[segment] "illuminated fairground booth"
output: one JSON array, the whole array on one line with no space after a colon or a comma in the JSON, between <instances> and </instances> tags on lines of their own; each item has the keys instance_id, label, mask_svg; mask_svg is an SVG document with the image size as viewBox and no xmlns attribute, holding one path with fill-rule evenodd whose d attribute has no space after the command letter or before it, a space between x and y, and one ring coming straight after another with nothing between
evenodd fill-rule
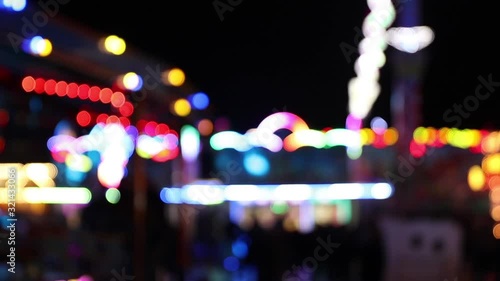
<instances>
[{"instance_id":1,"label":"illuminated fairground booth","mask_svg":"<svg viewBox=\"0 0 500 281\"><path fill-rule=\"evenodd\" d=\"M413 265L405 267L410 271L421 264L416 260L432 260L442 265L453 255L453 266L446 269L436 265L422 271L421 275L438 273L442 275L459 273L462 257L459 251L463 238L462 229L450 219L458 214L489 216L493 219L493 237L499 238L499 166L500 136L498 132L470 129L419 127L414 130L405 155L397 150L401 143L398 130L387 126L387 122L379 117L372 118L370 127L353 130L343 128L318 130L311 129L303 119L291 112L278 112L267 117L255 128L242 133L234 131L220 131L213 134L207 143L212 148L213 164L207 178L197 178L186 184L166 187L160 193L161 200L173 207L178 205L180 216L174 219L196 233L208 231L204 222L210 213L221 224L232 222L246 232L256 228L272 231L278 227L287 232L308 234L321 227L333 228L359 225L359 220L377 220L386 215L403 217L409 215L426 218L422 221L381 219L379 227L391 244L400 243L402 253L391 252L386 264L388 280L405 275L399 268L402 261ZM235 250L224 259L224 266L228 271L246 272L243 265L246 256ZM414 233L427 233L422 239L435 239L421 254L414 254L413 248L402 250L408 245L406 239L414 239ZM232 242L250 246L242 236ZM439 243L444 255L435 255L434 249ZM238 261L242 263L239 269L225 264ZM405 250L413 255L400 257ZM198 150L185 154L195 157ZM200 258L195 250L192 257ZM393 231L406 233L401 236ZM191 247L199 246L199 240Z\"/></svg>"},{"instance_id":2,"label":"illuminated fairground booth","mask_svg":"<svg viewBox=\"0 0 500 281\"><path fill-rule=\"evenodd\" d=\"M229 131L218 132L210 137L210 146L215 152L211 179L197 179L188 185L162 189L161 198L166 203L178 204L182 203L206 205L217 205L226 201L231 203L236 211L238 204L246 209L263 207L272 213L274 209L285 210L294 207L306 209L314 216L295 216L295 225L313 225L314 220L339 225L350 223L356 209L352 207L352 200L383 200L395 195L395 187L403 184L415 187L416 194L403 192L393 204L420 204L404 197L415 196L430 205L425 209L449 211L455 208L476 208L484 204L484 194L480 192L495 184L494 163L499 139L496 132L447 128L440 129L419 127L414 132L407 156L399 154L396 148L399 135L396 129L388 127L386 122L380 117L372 118L371 127L355 131L341 128L320 130L310 129L299 116L288 112L278 112L264 119L259 126L244 133ZM349 153L349 148L358 142L362 142L362 148L354 155ZM246 215L237 220L242 223L250 221L248 212L238 212ZM309 218L313 221L301 224L299 218ZM326 210L327 220L320 210ZM316 206L309 210L306 205ZM412 209L408 207L399 206L403 209Z\"/></svg>"},{"instance_id":3,"label":"illuminated fairground booth","mask_svg":"<svg viewBox=\"0 0 500 281\"><path fill-rule=\"evenodd\" d=\"M265 118L259 126L243 134L232 131L216 132L210 139L211 148L217 151L214 160L213 171L210 175L219 181L210 183L195 182L181 189L167 188L163 190L162 199L167 203L179 203L183 202L208 205L217 204L227 201L231 202L230 213L236 223L245 224L255 219L272 217L276 211L278 216L290 208L289 219L285 220L286 228L291 229L300 225L300 230L307 232L317 222L338 225L351 223L352 211L351 200L364 199L385 199L391 196L393 188L391 183L386 182L383 173L389 166L386 160L379 164L379 174L367 174L364 182L350 182L348 173L346 148L351 143L356 141L357 133L344 129L334 129L326 131L313 130L297 115L287 112L280 112ZM393 153L390 147L397 141L397 132L390 127L376 133L371 128L363 131L373 144L387 153ZM269 216L253 216L254 211L261 212L269 212Z\"/></svg>"}]
</instances>

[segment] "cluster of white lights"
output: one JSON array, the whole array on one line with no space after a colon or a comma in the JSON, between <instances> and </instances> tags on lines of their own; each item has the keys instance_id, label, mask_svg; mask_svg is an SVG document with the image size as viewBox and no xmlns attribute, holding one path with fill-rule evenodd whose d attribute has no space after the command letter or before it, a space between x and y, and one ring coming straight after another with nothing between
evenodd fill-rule
<instances>
[{"instance_id":1,"label":"cluster of white lights","mask_svg":"<svg viewBox=\"0 0 500 281\"><path fill-rule=\"evenodd\" d=\"M364 21L362 28L363 34L365 38L359 43L359 51L360 55L355 64L355 71L357 76L349 81L348 89L349 93L349 110L352 115L360 120L367 116L380 92L380 86L378 82L379 76L379 69L385 64L386 60L384 52L387 47L386 34L386 30L394 21L396 12L391 0L368 0L368 5L371 11Z\"/></svg>"},{"instance_id":2,"label":"cluster of white lights","mask_svg":"<svg viewBox=\"0 0 500 281\"><path fill-rule=\"evenodd\" d=\"M126 173L126 166L130 158L134 151L134 138L120 124L111 123L105 125L101 123L95 125L89 134L77 138L73 136L65 134L58 134L50 138L47 143L49 150L54 154L60 154L65 155L65 162L68 167L75 171L86 173L92 168L92 161L85 153L91 151L96 151L100 153L100 162L97 168L97 175L101 184L108 188L117 188Z\"/></svg>"},{"instance_id":3,"label":"cluster of white lights","mask_svg":"<svg viewBox=\"0 0 500 281\"><path fill-rule=\"evenodd\" d=\"M387 32L387 40L390 45L399 50L405 52L410 53L414 53L426 47L431 44L434 39L434 33L430 27L424 26L418 26L414 27L400 27L390 28Z\"/></svg>"}]
</instances>

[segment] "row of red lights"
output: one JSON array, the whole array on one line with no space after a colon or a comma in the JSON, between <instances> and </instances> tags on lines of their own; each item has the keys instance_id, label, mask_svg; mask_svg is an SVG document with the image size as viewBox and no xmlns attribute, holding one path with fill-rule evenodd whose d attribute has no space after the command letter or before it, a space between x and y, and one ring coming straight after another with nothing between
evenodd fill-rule
<instances>
[{"instance_id":1,"label":"row of red lights","mask_svg":"<svg viewBox=\"0 0 500 281\"><path fill-rule=\"evenodd\" d=\"M119 117L115 115L108 115L104 113L100 114L94 114L89 112L84 109L77 114L76 118L76 122L82 127L86 127L100 123L108 124L113 123L120 123L123 127L127 127L131 125L130 120L126 117L123 116ZM163 123L158 123L154 121L139 120L136 127L139 133L144 133L150 136L162 135L169 134L169 133L178 136L176 132L170 129L168 125Z\"/></svg>"},{"instance_id":2,"label":"row of red lights","mask_svg":"<svg viewBox=\"0 0 500 281\"><path fill-rule=\"evenodd\" d=\"M127 127L131 124L130 120L126 117L123 116L119 117L115 115L99 114L97 115L84 110L82 110L77 114L76 119L77 123L82 127L87 127L91 125L94 125L98 123L103 123L107 124L112 123L120 123L123 127Z\"/></svg>"},{"instance_id":3,"label":"row of red lights","mask_svg":"<svg viewBox=\"0 0 500 281\"><path fill-rule=\"evenodd\" d=\"M60 97L77 98L84 100L89 100L93 102L101 102L105 104L110 104L114 107L117 108L122 116L127 117L132 116L135 107L128 101L126 99L125 95L121 92L115 92L109 88L102 88L95 86L90 86L86 84L68 83L64 81L56 81L52 79L47 80L40 78L33 78L32 76L28 76L22 79L22 88L28 93L33 92L40 94L44 93L48 95L56 95Z\"/></svg>"},{"instance_id":4,"label":"row of red lights","mask_svg":"<svg viewBox=\"0 0 500 281\"><path fill-rule=\"evenodd\" d=\"M170 133L177 135L175 131L170 129L168 125L163 123L158 123L154 121L139 120L137 123L137 129L140 133L144 133L150 136L160 135L164 135Z\"/></svg>"},{"instance_id":5,"label":"row of red lights","mask_svg":"<svg viewBox=\"0 0 500 281\"><path fill-rule=\"evenodd\" d=\"M120 92L114 92L109 88L102 88L95 86L90 86L86 84L68 83L64 81L56 81L52 79L46 80L42 78L35 78L31 76L27 76L22 81L22 87L27 92L34 92L38 94L56 95L60 97L79 98L82 100L89 100L93 102L101 102L105 104L111 103L112 106L119 109L121 117L115 115L101 114L96 115L84 110L80 111L75 118L77 122L81 127L86 127L92 124L103 123L119 123L126 127L130 125L130 121L127 117L132 116L134 109L132 103L126 101L125 95ZM176 131L170 129L168 125L153 121L139 120L137 124L137 128L140 133L145 133L151 136L160 135L171 133L176 134Z\"/></svg>"}]
</instances>

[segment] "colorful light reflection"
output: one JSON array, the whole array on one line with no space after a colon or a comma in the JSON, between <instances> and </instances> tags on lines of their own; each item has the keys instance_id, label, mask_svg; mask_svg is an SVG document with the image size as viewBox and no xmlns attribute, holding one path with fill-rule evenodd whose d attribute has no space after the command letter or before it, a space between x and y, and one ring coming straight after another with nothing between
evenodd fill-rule
<instances>
[{"instance_id":1,"label":"colorful light reflection","mask_svg":"<svg viewBox=\"0 0 500 281\"><path fill-rule=\"evenodd\" d=\"M179 153L179 140L175 132L167 127L162 134L151 136L144 134L140 134L136 127L132 126L125 127L120 123L99 123L94 126L89 134L79 137L69 134L65 131L60 132L48 140L47 147L51 152L53 159L57 162L65 164L69 170L87 174L94 166L97 166L97 174L99 182L104 186L108 188L118 188L123 178L127 173L126 167L130 158L135 150L140 157L158 162L164 162L176 158ZM96 164L88 155L88 154L96 151L99 155L99 159Z\"/></svg>"}]
</instances>

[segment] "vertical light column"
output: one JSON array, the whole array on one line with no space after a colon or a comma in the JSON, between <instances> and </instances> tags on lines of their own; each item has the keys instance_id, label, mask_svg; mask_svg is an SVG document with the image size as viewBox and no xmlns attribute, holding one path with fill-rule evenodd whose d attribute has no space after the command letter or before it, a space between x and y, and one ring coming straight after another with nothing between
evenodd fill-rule
<instances>
[{"instance_id":1,"label":"vertical light column","mask_svg":"<svg viewBox=\"0 0 500 281\"><path fill-rule=\"evenodd\" d=\"M348 85L349 99L349 117L358 120L363 120L369 113L380 92L380 86L378 82L380 74L380 68L384 66L386 62L386 58L384 52L387 47L386 30L394 21L396 12L391 0L368 0L367 2L370 12L364 20L362 26L362 30L364 37L359 44L359 56L355 63L354 69L357 76L350 80Z\"/></svg>"}]
</instances>

